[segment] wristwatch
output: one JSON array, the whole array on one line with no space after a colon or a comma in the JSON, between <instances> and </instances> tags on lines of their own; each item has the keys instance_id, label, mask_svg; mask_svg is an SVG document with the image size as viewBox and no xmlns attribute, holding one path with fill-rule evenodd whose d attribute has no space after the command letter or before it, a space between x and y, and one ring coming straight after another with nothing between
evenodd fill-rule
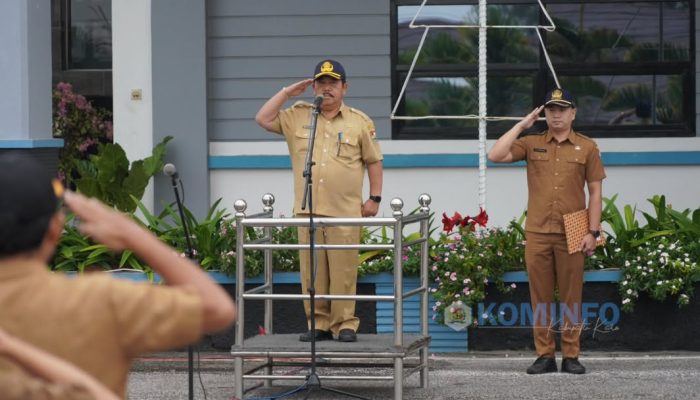
<instances>
[{"instance_id":1,"label":"wristwatch","mask_svg":"<svg viewBox=\"0 0 700 400\"><path fill-rule=\"evenodd\" d=\"M598 230L589 230L589 233L596 239L598 239L600 236L600 231Z\"/></svg>"},{"instance_id":2,"label":"wristwatch","mask_svg":"<svg viewBox=\"0 0 700 400\"><path fill-rule=\"evenodd\" d=\"M376 203L380 203L382 199L382 197L378 195L371 195L370 194L369 199L375 202Z\"/></svg>"}]
</instances>

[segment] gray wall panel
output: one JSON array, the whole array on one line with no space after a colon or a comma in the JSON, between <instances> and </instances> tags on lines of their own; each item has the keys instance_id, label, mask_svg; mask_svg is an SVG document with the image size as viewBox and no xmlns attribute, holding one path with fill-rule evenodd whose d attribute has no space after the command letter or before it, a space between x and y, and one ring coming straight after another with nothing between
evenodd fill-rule
<instances>
[{"instance_id":1,"label":"gray wall panel","mask_svg":"<svg viewBox=\"0 0 700 400\"><path fill-rule=\"evenodd\" d=\"M257 2L242 0L207 0L207 38L208 136L210 140L267 140L275 139L254 123L254 115L265 101L282 87L311 76L316 63L324 58L335 58L346 67L350 87L346 103L364 111L375 120L379 137L390 138L390 123L388 119L391 105L390 79L389 2L369 0L350 1L338 0L272 0ZM300 100L309 100L312 96L309 90Z\"/></svg>"},{"instance_id":2,"label":"gray wall panel","mask_svg":"<svg viewBox=\"0 0 700 400\"><path fill-rule=\"evenodd\" d=\"M269 57L271 53L277 57L284 56L295 56L299 54L316 55L322 56L319 52L319 44L328 41L333 41L335 47L345 56L386 55L389 51L389 42L384 40L386 35L364 35L359 38L355 36L332 35L328 36L318 35L314 36L294 37L272 37L256 38L255 46L251 46L250 38L235 37L231 38L217 38L209 40L209 57Z\"/></svg>"},{"instance_id":3,"label":"gray wall panel","mask_svg":"<svg viewBox=\"0 0 700 400\"><path fill-rule=\"evenodd\" d=\"M278 91L284 86L290 83L290 79L268 78L254 78L250 79L210 79L209 84L209 91L208 95L210 100L245 99L258 99L265 100ZM383 77L371 78L361 77L357 77L348 82L348 89L349 95L356 95L364 97L385 97L390 90L390 81ZM298 76L291 79L301 80L306 77ZM308 77L311 76L312 71L309 71ZM310 91L308 96L311 96Z\"/></svg>"},{"instance_id":4,"label":"gray wall panel","mask_svg":"<svg viewBox=\"0 0 700 400\"><path fill-rule=\"evenodd\" d=\"M258 100L243 99L239 100L231 100L209 101L209 116L215 116L219 119L240 119L253 118L265 100ZM357 108L368 114L388 114L390 110L383 98L355 98L351 96L347 96L344 101L348 106L354 107L358 104ZM309 92L309 96L300 96L300 100L310 101L313 100ZM364 108L358 105L363 104Z\"/></svg>"},{"instance_id":5,"label":"gray wall panel","mask_svg":"<svg viewBox=\"0 0 700 400\"><path fill-rule=\"evenodd\" d=\"M204 217L209 209L208 149L206 97L206 68L205 35L206 29L204 3L187 0L171 0L167 2L155 1L151 3L153 90L153 143L160 142L166 134L175 137L167 146L166 161L176 165L186 191L186 207L199 218ZM163 205L175 201L170 179L159 173L155 179L155 208L159 213Z\"/></svg>"},{"instance_id":6,"label":"gray wall panel","mask_svg":"<svg viewBox=\"0 0 700 400\"><path fill-rule=\"evenodd\" d=\"M365 0L265 0L261 1L239 0L208 0L208 16L241 16L260 15L264 16L295 15L335 15L344 14L355 15L388 14L389 1Z\"/></svg>"},{"instance_id":7,"label":"gray wall panel","mask_svg":"<svg viewBox=\"0 0 700 400\"><path fill-rule=\"evenodd\" d=\"M330 35L358 35L358 21L345 15L324 15L322 19L315 15L306 16L292 15L281 16L276 19L277 23L270 24L270 16L225 17L213 17L209 18L208 34L210 38L223 37L248 37L253 31L257 37L273 36L271 37L287 36ZM389 25L386 19L386 15L381 15L367 15L363 16L362 34L369 35L389 35Z\"/></svg>"},{"instance_id":8,"label":"gray wall panel","mask_svg":"<svg viewBox=\"0 0 700 400\"><path fill-rule=\"evenodd\" d=\"M213 141L230 141L232 136L235 136L235 140L247 141L248 140L281 140L281 138L258 127L256 123L251 119L236 119L214 120L209 119L209 139ZM382 117L378 118L372 118L375 124L377 136L381 139L390 139L390 121L388 117Z\"/></svg>"},{"instance_id":9,"label":"gray wall panel","mask_svg":"<svg viewBox=\"0 0 700 400\"><path fill-rule=\"evenodd\" d=\"M327 53L304 56L282 57L273 56L267 57L251 57L241 58L235 57L219 58L209 58L209 78L274 78L287 77L303 79L311 75L316 64L324 58L331 57L342 63L346 70L349 83L356 77L385 77L389 79L388 56L375 56L347 57L343 55L338 55L332 48Z\"/></svg>"}]
</instances>

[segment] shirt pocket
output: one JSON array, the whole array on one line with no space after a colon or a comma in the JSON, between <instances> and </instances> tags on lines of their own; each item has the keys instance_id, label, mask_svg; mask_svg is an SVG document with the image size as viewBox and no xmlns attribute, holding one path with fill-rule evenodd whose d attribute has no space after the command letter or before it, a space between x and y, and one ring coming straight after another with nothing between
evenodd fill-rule
<instances>
[{"instance_id":1,"label":"shirt pocket","mask_svg":"<svg viewBox=\"0 0 700 400\"><path fill-rule=\"evenodd\" d=\"M576 154L578 155L573 155L566 157L566 167L565 171L568 175L573 176L578 176L576 175L584 176L585 172L586 160L583 154Z\"/></svg>"},{"instance_id":2,"label":"shirt pocket","mask_svg":"<svg viewBox=\"0 0 700 400\"><path fill-rule=\"evenodd\" d=\"M336 152L336 157L340 160L344 162L355 162L361 158L361 152L359 140L358 136L345 135L340 138L337 143Z\"/></svg>"},{"instance_id":3,"label":"shirt pocket","mask_svg":"<svg viewBox=\"0 0 700 400\"><path fill-rule=\"evenodd\" d=\"M306 153L308 148L308 143L309 131L305 129L298 129L294 134L292 138L293 142L293 148L295 153Z\"/></svg>"},{"instance_id":4,"label":"shirt pocket","mask_svg":"<svg viewBox=\"0 0 700 400\"><path fill-rule=\"evenodd\" d=\"M528 164L532 166L533 170L538 173L544 173L547 171L549 164L550 156L548 152L544 152L530 151L528 158Z\"/></svg>"}]
</instances>

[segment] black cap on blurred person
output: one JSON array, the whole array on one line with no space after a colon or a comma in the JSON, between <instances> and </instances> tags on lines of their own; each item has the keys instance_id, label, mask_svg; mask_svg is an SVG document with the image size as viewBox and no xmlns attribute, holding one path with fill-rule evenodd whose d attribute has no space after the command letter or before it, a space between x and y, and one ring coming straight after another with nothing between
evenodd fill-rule
<instances>
[{"instance_id":1,"label":"black cap on blurred person","mask_svg":"<svg viewBox=\"0 0 700 400\"><path fill-rule=\"evenodd\" d=\"M48 227L49 221L58 209L59 199L62 194L62 186L48 170L33 157L25 153L10 152L0 155L0 257L6 257L37 249L41 243Z\"/></svg>"}]
</instances>

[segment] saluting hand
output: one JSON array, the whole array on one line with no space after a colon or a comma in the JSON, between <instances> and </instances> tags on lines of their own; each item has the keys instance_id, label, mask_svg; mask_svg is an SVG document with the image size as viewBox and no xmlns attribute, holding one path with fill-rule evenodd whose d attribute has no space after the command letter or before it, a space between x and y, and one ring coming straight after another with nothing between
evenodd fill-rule
<instances>
[{"instance_id":1,"label":"saluting hand","mask_svg":"<svg viewBox=\"0 0 700 400\"><path fill-rule=\"evenodd\" d=\"M544 105L543 105L536 108L530 113L521 120L518 124L522 130L528 129L533 126L538 119L540 114L544 108Z\"/></svg>"},{"instance_id":2,"label":"saluting hand","mask_svg":"<svg viewBox=\"0 0 700 400\"><path fill-rule=\"evenodd\" d=\"M88 198L78 193L70 191L65 191L64 200L69 209L75 213L79 220L78 228L83 233L91 237L96 241L103 244L116 251L122 250L128 246L129 239L142 234L142 229L132 220L124 214L106 206L98 200L93 198Z\"/></svg>"},{"instance_id":3,"label":"saluting hand","mask_svg":"<svg viewBox=\"0 0 700 400\"><path fill-rule=\"evenodd\" d=\"M285 92L288 97L295 97L300 95L304 93L309 86L313 83L313 79L304 79L306 80L299 81L285 88Z\"/></svg>"}]
</instances>

